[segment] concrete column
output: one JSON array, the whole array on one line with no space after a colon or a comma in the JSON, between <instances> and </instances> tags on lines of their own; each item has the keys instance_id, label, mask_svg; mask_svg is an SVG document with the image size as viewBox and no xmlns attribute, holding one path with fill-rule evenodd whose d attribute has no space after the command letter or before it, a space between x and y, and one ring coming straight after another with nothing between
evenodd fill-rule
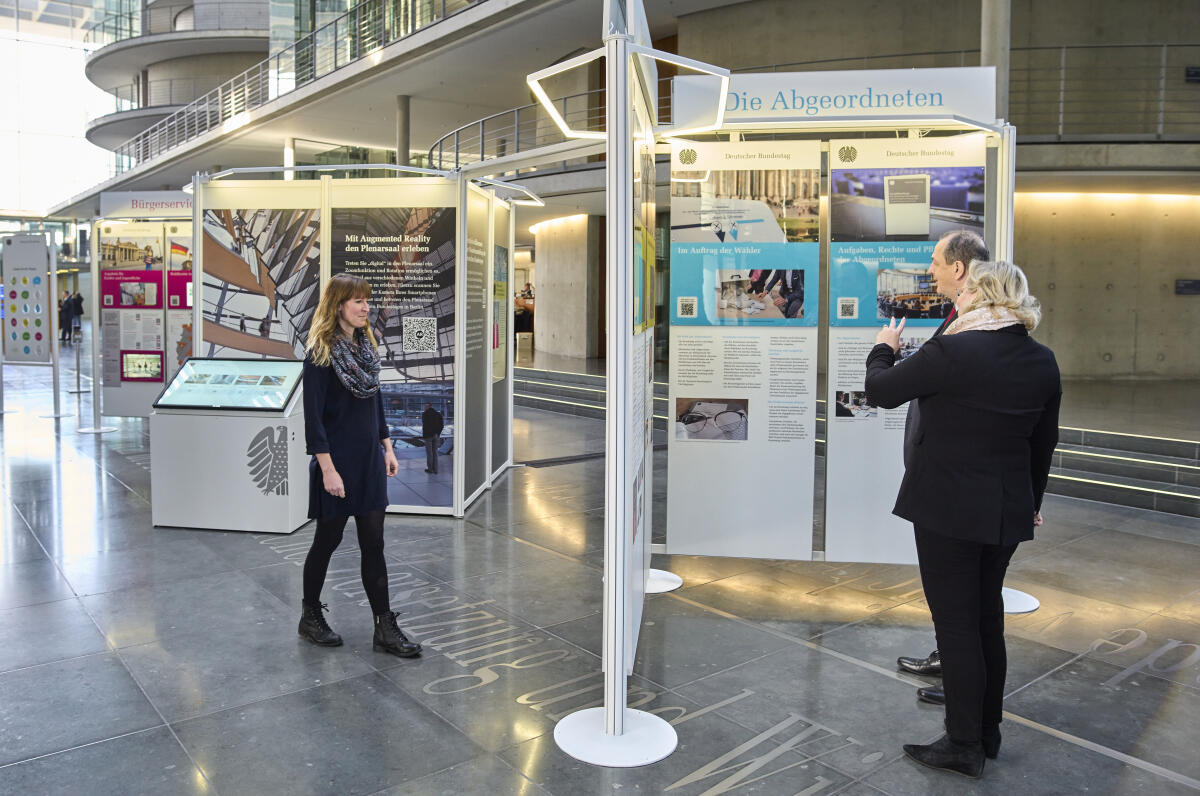
<instances>
[{"instance_id":1,"label":"concrete column","mask_svg":"<svg viewBox=\"0 0 1200 796\"><path fill-rule=\"evenodd\" d=\"M410 95L396 95L396 163L401 166L410 165Z\"/></svg>"},{"instance_id":2,"label":"concrete column","mask_svg":"<svg viewBox=\"0 0 1200 796\"><path fill-rule=\"evenodd\" d=\"M599 260L601 226L599 217L580 214L543 222L535 227L535 246L537 269L534 341L537 351L575 357L596 357L599 351L596 319L603 310L599 305L601 270Z\"/></svg>"},{"instance_id":3,"label":"concrete column","mask_svg":"<svg viewBox=\"0 0 1200 796\"><path fill-rule=\"evenodd\" d=\"M996 119L1008 119L1010 60L1011 25L1011 0L981 0L981 66L992 66L996 67Z\"/></svg>"},{"instance_id":4,"label":"concrete column","mask_svg":"<svg viewBox=\"0 0 1200 796\"><path fill-rule=\"evenodd\" d=\"M295 139L290 137L284 139L283 162L284 167L295 167ZM294 180L294 171L285 171L283 180Z\"/></svg>"}]
</instances>

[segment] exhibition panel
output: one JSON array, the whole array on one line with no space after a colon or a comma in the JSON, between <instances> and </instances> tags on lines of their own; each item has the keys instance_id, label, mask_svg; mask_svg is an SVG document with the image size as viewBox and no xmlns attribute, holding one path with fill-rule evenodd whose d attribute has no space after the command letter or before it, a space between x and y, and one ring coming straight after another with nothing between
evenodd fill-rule
<instances>
[{"instance_id":1,"label":"exhibition panel","mask_svg":"<svg viewBox=\"0 0 1200 796\"><path fill-rule=\"evenodd\" d=\"M345 180L327 179L330 215L329 276L346 272L366 279L371 286L372 329L380 348L381 366L380 378L385 414L400 465L398 474L388 479L389 508L404 511L453 510L456 505L454 486L462 424L457 404L457 259L458 182L441 178L416 178ZM445 428L435 431L430 424L435 414ZM430 422L422 419L431 409Z\"/></svg>"},{"instance_id":2,"label":"exhibition panel","mask_svg":"<svg viewBox=\"0 0 1200 796\"><path fill-rule=\"evenodd\" d=\"M821 144L815 141L704 143L676 140L671 146L671 334L669 451L667 549L672 553L807 560L811 558L816 411ZM787 496L774 510L753 513L754 522L746 522L747 507L771 502L771 496ZM714 488L713 475L719 473L719 488Z\"/></svg>"},{"instance_id":3,"label":"exhibition panel","mask_svg":"<svg viewBox=\"0 0 1200 796\"><path fill-rule=\"evenodd\" d=\"M490 468L493 478L512 463L512 390L513 384L511 359L514 347L510 344L511 320L513 313L511 279L514 216L511 205L499 199L493 199L494 210L492 238L493 266L491 320L492 347L491 448Z\"/></svg>"},{"instance_id":4,"label":"exhibition panel","mask_svg":"<svg viewBox=\"0 0 1200 796\"><path fill-rule=\"evenodd\" d=\"M0 281L4 288L3 302L4 306L3 359L11 363L30 363L47 364L52 362L53 345L57 332L57 296L53 295L49 270L50 254L46 236L42 234L30 233L5 237L3 241L3 253L0 260L4 269Z\"/></svg>"},{"instance_id":5,"label":"exhibition panel","mask_svg":"<svg viewBox=\"0 0 1200 796\"><path fill-rule=\"evenodd\" d=\"M902 455L909 404L889 410L870 404L864 386L867 355L881 326L898 317L905 320L899 358L913 354L952 311L953 299L939 293L928 271L935 244L945 232L968 231L984 237L988 194L985 175L987 136L981 133L931 138L830 140L830 323L828 359L827 425L826 560L889 563L915 563L916 551L909 523L890 513L905 468Z\"/></svg>"},{"instance_id":6,"label":"exhibition panel","mask_svg":"<svg viewBox=\"0 0 1200 796\"><path fill-rule=\"evenodd\" d=\"M492 360L489 329L489 319L494 289L491 284L493 255L490 242L493 228L491 194L468 181L463 183L465 213L463 228L465 274L460 306L463 310L463 369L461 383L461 426L464 432L462 442L463 494L461 500L469 504L490 482L489 428L490 418Z\"/></svg>"},{"instance_id":7,"label":"exhibition panel","mask_svg":"<svg viewBox=\"0 0 1200 796\"><path fill-rule=\"evenodd\" d=\"M625 344L626 378L622 383L628 438L623 471L627 543L625 547L628 594L626 601L626 671L631 674L641 625L649 567L653 503L653 395L655 310L657 306L655 264L656 236L654 106L643 90L656 82L641 79L645 59L631 58L628 67L628 184L620 187L627 202L629 231L625 251L629 264L627 289L615 294L624 298L628 306L629 324L615 328L618 334L629 335Z\"/></svg>"},{"instance_id":8,"label":"exhibition panel","mask_svg":"<svg viewBox=\"0 0 1200 796\"><path fill-rule=\"evenodd\" d=\"M127 221L119 218L104 218L94 225L93 248L99 268L93 271L93 284L99 307L98 342L102 390L102 414L110 416L148 416L154 399L192 352L193 247L191 221L176 220Z\"/></svg>"},{"instance_id":9,"label":"exhibition panel","mask_svg":"<svg viewBox=\"0 0 1200 796\"><path fill-rule=\"evenodd\" d=\"M249 360L242 358L192 358L181 368L155 403L150 419L152 521L153 525L288 534L307 521L309 458L305 452L300 382L303 363L295 360Z\"/></svg>"},{"instance_id":10,"label":"exhibition panel","mask_svg":"<svg viewBox=\"0 0 1200 796\"><path fill-rule=\"evenodd\" d=\"M197 267L205 286L199 349L238 358L301 360L322 285L338 273L354 274L370 283L371 328L381 355L380 381L385 418L401 468L387 483L390 512L461 514L467 504L491 483L493 444L501 449L497 468L510 462L511 409L508 349L501 348L500 380L493 381L496 358L495 296L506 297L512 219L509 206L495 199L494 192L427 169L410 169L427 176L375 179L336 179L324 173L318 180L229 180L238 170L195 180L196 215L203 219L203 243ZM493 391L504 390L501 406L493 407ZM497 280L497 258L503 261L503 280Z\"/></svg>"},{"instance_id":11,"label":"exhibition panel","mask_svg":"<svg viewBox=\"0 0 1200 796\"><path fill-rule=\"evenodd\" d=\"M306 334L319 297L322 224L322 182L315 181L202 180L194 191L200 222L198 253L202 278L196 322L201 325L196 336L204 342L197 352L206 356L303 359Z\"/></svg>"}]
</instances>

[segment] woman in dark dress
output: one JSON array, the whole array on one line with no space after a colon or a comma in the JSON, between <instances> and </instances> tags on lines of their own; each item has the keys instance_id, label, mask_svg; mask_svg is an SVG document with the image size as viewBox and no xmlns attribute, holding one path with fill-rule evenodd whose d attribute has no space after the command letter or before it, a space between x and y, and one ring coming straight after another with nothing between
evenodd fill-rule
<instances>
[{"instance_id":1,"label":"woman in dark dress","mask_svg":"<svg viewBox=\"0 0 1200 796\"><path fill-rule=\"evenodd\" d=\"M919 400L919 425L893 513L913 523L921 581L934 624L943 670L946 735L931 744L905 744L905 755L923 765L979 778L986 760L999 754L1006 664L1001 591L1006 570L1018 543L1034 538L1034 528L1042 524L1041 504L1056 443L1062 387L1054 353L1028 336L1040 319L1040 309L1021 270L1011 263L975 261L970 264L956 319L906 359L896 362L904 322L888 324L879 334L867 361L865 387L870 402L889 409L911 400Z\"/></svg>"},{"instance_id":2,"label":"woman in dark dress","mask_svg":"<svg viewBox=\"0 0 1200 796\"><path fill-rule=\"evenodd\" d=\"M307 452L314 457L310 464L309 517L317 521L313 542L305 561L303 575L303 608L298 635L320 646L340 646L343 639L328 626L320 596L331 557L340 543L348 518L354 515L361 554L361 577L374 617L373 649L402 657L417 657L422 646L409 640L396 624L396 614L390 609L386 563L383 552L383 522L388 501L386 479L399 470L384 417L379 385L380 362L369 320L369 283L358 277L341 273L330 280L321 297L309 335L303 378Z\"/></svg>"}]
</instances>

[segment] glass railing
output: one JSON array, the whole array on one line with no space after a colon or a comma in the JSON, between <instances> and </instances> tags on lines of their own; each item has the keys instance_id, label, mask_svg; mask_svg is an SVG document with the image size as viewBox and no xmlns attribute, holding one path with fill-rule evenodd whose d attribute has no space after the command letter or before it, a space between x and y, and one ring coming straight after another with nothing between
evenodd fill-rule
<instances>
[{"instance_id":1,"label":"glass railing","mask_svg":"<svg viewBox=\"0 0 1200 796\"><path fill-rule=\"evenodd\" d=\"M101 47L137 37L198 30L266 30L268 25L267 7L264 3L233 0L203 3L197 8L192 0L183 0L175 3L156 2L139 11L108 15L87 26L84 38L85 42Z\"/></svg>"},{"instance_id":2,"label":"glass railing","mask_svg":"<svg viewBox=\"0 0 1200 796\"><path fill-rule=\"evenodd\" d=\"M486 0L367 0L348 12L272 56L210 91L123 144L114 153L114 176L169 151L211 130L239 126L249 112L300 87L342 68L384 47Z\"/></svg>"}]
</instances>

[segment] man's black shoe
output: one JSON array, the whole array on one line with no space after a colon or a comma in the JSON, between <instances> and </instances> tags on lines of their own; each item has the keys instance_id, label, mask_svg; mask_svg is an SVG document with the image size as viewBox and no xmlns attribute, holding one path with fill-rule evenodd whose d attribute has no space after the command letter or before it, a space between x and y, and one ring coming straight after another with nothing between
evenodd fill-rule
<instances>
[{"instance_id":1,"label":"man's black shoe","mask_svg":"<svg viewBox=\"0 0 1200 796\"><path fill-rule=\"evenodd\" d=\"M922 676L933 676L940 677L942 673L942 662L938 650L934 650L927 658L898 657L897 664L900 669Z\"/></svg>"},{"instance_id":2,"label":"man's black shoe","mask_svg":"<svg viewBox=\"0 0 1200 796\"><path fill-rule=\"evenodd\" d=\"M945 705L945 696L943 688L939 686L932 686L918 688L917 693L919 701L926 702L932 704L941 705Z\"/></svg>"},{"instance_id":3,"label":"man's black shoe","mask_svg":"<svg viewBox=\"0 0 1200 796\"><path fill-rule=\"evenodd\" d=\"M912 760L931 768L947 771L976 779L981 777L986 760L981 742L962 744L954 742L946 735L931 744L927 745L907 744L903 746L904 753Z\"/></svg>"}]
</instances>

